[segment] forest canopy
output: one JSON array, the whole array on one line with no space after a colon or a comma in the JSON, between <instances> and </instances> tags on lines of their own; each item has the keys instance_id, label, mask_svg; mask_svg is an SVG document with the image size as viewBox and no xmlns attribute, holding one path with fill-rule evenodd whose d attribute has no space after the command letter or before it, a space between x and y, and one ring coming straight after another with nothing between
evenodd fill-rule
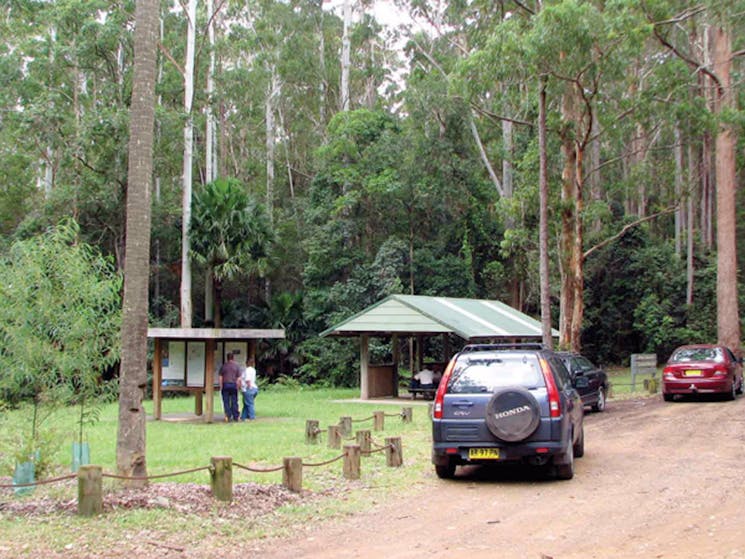
<instances>
[{"instance_id":1,"label":"forest canopy","mask_svg":"<svg viewBox=\"0 0 745 559\"><path fill-rule=\"evenodd\" d=\"M320 0L199 0L192 20L181 3L162 0L157 68L149 295L150 323L161 326L202 325L285 329L287 337L260 346L259 359L272 380L291 378L303 383L355 384L357 349L352 342L317 338L322 330L392 293L497 299L538 318L541 313L541 281L547 282L551 323L562 331L561 343L604 363L627 363L631 352L654 352L661 361L681 342L714 342L719 334L717 300L723 261L743 262L741 192L737 186L743 175L741 87L745 3L658 1L652 3L557 0L546 2L396 0L402 19L392 26L377 21L374 2L346 1L332 8ZM74 217L78 241L95 248L120 273L124 267L129 111L132 102L134 2L130 0L15 0L0 7L0 254L6 262L14 251ZM540 277L541 181L546 180L548 275ZM88 289L84 275L70 275L70 290ZM732 244L717 238L732 215ZM183 290L186 277L194 311L185 311ZM735 280L735 309L744 292ZM728 148L734 155L729 168L723 158ZM717 198L728 188L736 199Z\"/></svg>"}]
</instances>

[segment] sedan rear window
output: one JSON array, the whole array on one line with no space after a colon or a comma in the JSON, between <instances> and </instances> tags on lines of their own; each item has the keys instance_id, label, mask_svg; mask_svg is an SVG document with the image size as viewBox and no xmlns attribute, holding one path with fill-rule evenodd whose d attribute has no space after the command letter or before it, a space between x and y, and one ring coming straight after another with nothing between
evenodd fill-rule
<instances>
[{"instance_id":1,"label":"sedan rear window","mask_svg":"<svg viewBox=\"0 0 745 559\"><path fill-rule=\"evenodd\" d=\"M672 356L670 360L672 362L688 362L707 361L724 362L724 356L720 348L680 348Z\"/></svg>"},{"instance_id":2,"label":"sedan rear window","mask_svg":"<svg viewBox=\"0 0 745 559\"><path fill-rule=\"evenodd\" d=\"M519 386L525 388L534 388L545 385L537 358L533 356L502 356L495 358L466 358L458 360L448 387L448 393L493 393L499 388L511 386Z\"/></svg>"}]
</instances>

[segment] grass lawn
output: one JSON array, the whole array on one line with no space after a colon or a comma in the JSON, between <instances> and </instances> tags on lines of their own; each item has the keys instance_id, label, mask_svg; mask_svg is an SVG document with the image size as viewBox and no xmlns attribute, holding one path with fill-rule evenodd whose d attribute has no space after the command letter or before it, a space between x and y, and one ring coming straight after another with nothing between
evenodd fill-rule
<instances>
[{"instance_id":1,"label":"grass lawn","mask_svg":"<svg viewBox=\"0 0 745 559\"><path fill-rule=\"evenodd\" d=\"M650 378L650 375L637 375L635 385L632 391L632 378L630 368L620 368L609 367L605 369L612 387L612 398L627 398L637 396L641 396L649 393L644 387L644 380ZM654 377L660 382L661 376L661 369L660 368Z\"/></svg>"},{"instance_id":2,"label":"grass lawn","mask_svg":"<svg viewBox=\"0 0 745 559\"><path fill-rule=\"evenodd\" d=\"M194 414L194 399L187 397L163 399L163 421L147 420L147 466L149 475L167 474L209 465L212 456L231 456L234 462L256 468L281 467L283 457L298 456L306 463L320 463L339 456L342 450L328 448L326 430L329 425L336 425L343 416L353 417L353 430L370 429L374 444L384 445L385 437L400 436L402 440L403 468L386 467L385 453L379 452L361 459L361 480L350 481L343 478L343 461L303 469L303 490L311 494L330 496L313 499L311 505L296 504L285 507L253 527L253 536L282 534L292 525L310 518L319 519L361 511L383 500L390 493L400 495L432 482L434 474L430 461L430 424L427 402L403 400L393 403L357 401L360 389L320 389L273 387L263 389L256 399L257 421L241 423L204 423L167 420ZM117 526L122 530L147 530L158 524L176 525L173 511L143 510L126 510L104 513L100 518L86 519L68 515L51 516L40 523L38 518L3 514L4 503L20 499L76 499L77 483L72 482L40 486L28 497L15 497L11 489L0 489L0 543L1 556L4 538L44 538L49 548L59 547L68 539L71 528L85 530L86 537L104 541L115 536ZM85 429L85 439L90 444L91 463L101 465L105 473L116 473L117 403L103 407L98 423ZM58 410L44 422L44 429L53 430L59 446L52 458L53 469L41 479L69 474L72 460L71 444L76 432L75 409ZM233 483L282 484L282 472L257 473L233 468ZM25 432L29 429L30 409L3 414L0 428L6 432ZM154 483L189 482L209 486L209 472L202 471L154 481ZM308 419L318 420L322 432L317 445L305 444L305 424ZM0 446L4 467L0 474L0 484L11 483L10 449ZM386 414L384 431L373 431L372 411L382 411ZM413 407L413 422L404 424L399 415L403 407ZM197 525L208 531L217 529L211 520L200 519ZM116 480L104 479L104 492L118 488ZM190 537L198 536L188 521L184 526ZM222 411L219 395L215 399L215 411ZM146 402L146 410L152 411L152 402Z\"/></svg>"}]
</instances>

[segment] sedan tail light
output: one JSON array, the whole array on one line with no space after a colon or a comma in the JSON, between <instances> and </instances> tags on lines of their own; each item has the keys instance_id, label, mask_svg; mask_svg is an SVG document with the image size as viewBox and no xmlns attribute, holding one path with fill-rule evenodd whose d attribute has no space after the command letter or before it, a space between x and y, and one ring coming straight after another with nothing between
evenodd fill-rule
<instances>
[{"instance_id":1,"label":"sedan tail light","mask_svg":"<svg viewBox=\"0 0 745 559\"><path fill-rule=\"evenodd\" d=\"M713 376L727 376L729 371L728 370L726 366L718 365L713 369Z\"/></svg>"}]
</instances>

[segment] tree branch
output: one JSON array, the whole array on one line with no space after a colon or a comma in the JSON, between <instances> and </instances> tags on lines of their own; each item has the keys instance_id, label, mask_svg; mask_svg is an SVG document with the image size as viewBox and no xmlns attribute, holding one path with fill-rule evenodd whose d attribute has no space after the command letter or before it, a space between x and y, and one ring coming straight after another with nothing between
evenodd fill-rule
<instances>
[{"instance_id":1,"label":"tree branch","mask_svg":"<svg viewBox=\"0 0 745 559\"><path fill-rule=\"evenodd\" d=\"M161 51L168 60L174 65L181 75L182 77L185 75L185 71L178 63L165 46L160 42L158 42L158 46Z\"/></svg>"},{"instance_id":2,"label":"tree branch","mask_svg":"<svg viewBox=\"0 0 745 559\"><path fill-rule=\"evenodd\" d=\"M672 212L678 210L678 206L677 204L656 213L639 219L626 225L616 234L593 246L583 253L583 260L587 258L589 255L623 236L628 230L647 221L649 221L658 217Z\"/></svg>"}]
</instances>

